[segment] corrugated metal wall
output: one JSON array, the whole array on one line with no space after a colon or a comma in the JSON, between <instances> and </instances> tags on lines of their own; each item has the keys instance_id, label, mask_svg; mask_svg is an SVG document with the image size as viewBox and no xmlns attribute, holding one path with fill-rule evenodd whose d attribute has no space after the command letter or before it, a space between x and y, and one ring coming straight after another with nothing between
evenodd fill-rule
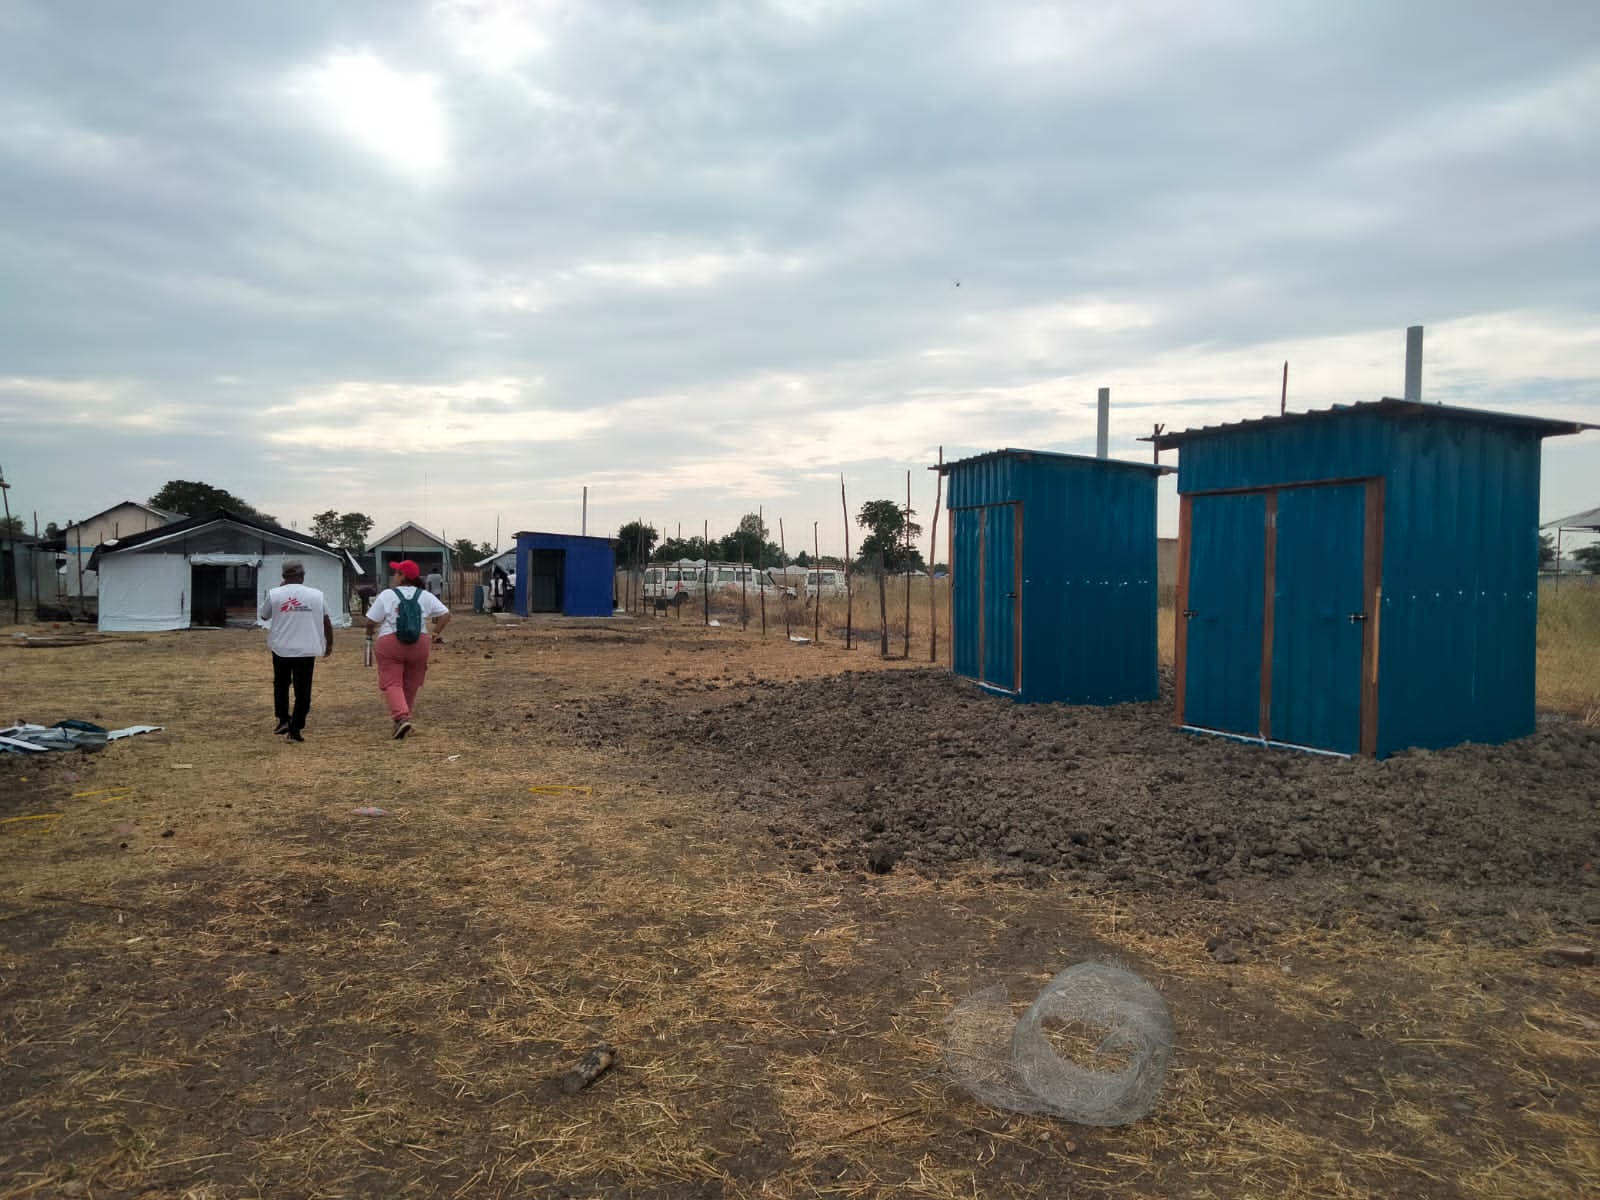
<instances>
[{"instance_id":1,"label":"corrugated metal wall","mask_svg":"<svg viewBox=\"0 0 1600 1200\"><path fill-rule=\"evenodd\" d=\"M1224 430L1181 445L1179 493L1279 486L1274 601L1279 619L1302 624L1274 631L1270 661L1272 738L1349 752L1347 682L1351 632L1337 627L1336 614L1362 592L1362 557L1353 550L1356 527L1370 518L1351 488L1297 489L1296 484L1381 478L1381 512L1369 515L1381 528L1381 594L1373 636L1377 637L1376 745L1380 757L1408 747L1438 748L1468 740L1495 743L1525 735L1533 729L1540 437L1536 429L1450 413L1385 415L1371 411L1331 412L1325 419ZM1211 692L1228 687L1215 664L1194 660L1191 647L1184 679L1185 720L1214 702ZM1189 551L1191 571L1197 568L1214 513L1195 495ZM1249 653L1241 649L1236 671L1250 671Z\"/></svg>"},{"instance_id":2,"label":"corrugated metal wall","mask_svg":"<svg viewBox=\"0 0 1600 1200\"><path fill-rule=\"evenodd\" d=\"M1105 704L1154 698L1157 693L1156 605L1157 601L1156 472L1152 466L1044 453L1019 452L984 456L953 465L949 474L950 507L955 511L953 664L956 671L999 687L1008 657L1015 659L1019 699L1026 701ZM1019 590L1015 611L1021 634L1010 657L1000 642L1017 634L1001 610L1011 590ZM987 573L979 580L977 540L981 529ZM982 650L978 650L978 613L982 612ZM1020 588L1014 570L1020 543Z\"/></svg>"},{"instance_id":3,"label":"corrugated metal wall","mask_svg":"<svg viewBox=\"0 0 1600 1200\"><path fill-rule=\"evenodd\" d=\"M542 569L535 565L548 561L546 554L560 554L560 611L566 616L610 616L614 610L615 553L611 542L605 538L543 533L518 533L517 538L517 578L513 609L524 617L531 614L531 589L536 586L535 576Z\"/></svg>"}]
</instances>

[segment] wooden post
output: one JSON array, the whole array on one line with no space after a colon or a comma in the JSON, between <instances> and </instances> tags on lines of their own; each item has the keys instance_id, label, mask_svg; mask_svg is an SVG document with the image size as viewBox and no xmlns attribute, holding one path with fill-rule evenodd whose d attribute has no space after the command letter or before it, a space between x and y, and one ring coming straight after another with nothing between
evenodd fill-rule
<instances>
[{"instance_id":1,"label":"wooden post","mask_svg":"<svg viewBox=\"0 0 1600 1200\"><path fill-rule=\"evenodd\" d=\"M740 556L739 565L739 575L741 590L741 630L746 630L748 625L747 582L746 557L744 543L741 535L739 539Z\"/></svg>"},{"instance_id":2,"label":"wooden post","mask_svg":"<svg viewBox=\"0 0 1600 1200\"><path fill-rule=\"evenodd\" d=\"M709 602L711 587L711 557L709 545L709 525L708 520L703 519L703 551L705 555L705 564L702 581L704 622L708 627L710 622L709 607Z\"/></svg>"},{"instance_id":3,"label":"wooden post","mask_svg":"<svg viewBox=\"0 0 1600 1200\"><path fill-rule=\"evenodd\" d=\"M911 472L907 470L907 500L905 522L905 557L903 565L905 570L905 620L903 640L903 657L909 660L911 595L911 555L912 545L910 532L912 511L911 504Z\"/></svg>"},{"instance_id":4,"label":"wooden post","mask_svg":"<svg viewBox=\"0 0 1600 1200\"><path fill-rule=\"evenodd\" d=\"M942 497L943 459L941 444L938 454L938 472L936 478L936 500L932 520L928 569L930 596L930 663L937 663L937 626L936 583L934 569L937 553L937 528Z\"/></svg>"},{"instance_id":5,"label":"wooden post","mask_svg":"<svg viewBox=\"0 0 1600 1200\"><path fill-rule=\"evenodd\" d=\"M786 638L792 637L789 599L787 591L788 567L788 559L784 534L784 521L780 517L780 553L783 560L785 587L783 598L783 604Z\"/></svg>"},{"instance_id":6,"label":"wooden post","mask_svg":"<svg viewBox=\"0 0 1600 1200\"><path fill-rule=\"evenodd\" d=\"M846 648L853 649L853 597L850 567L850 520L845 490L845 476L841 472L841 500L844 516L845 576L847 603Z\"/></svg>"},{"instance_id":7,"label":"wooden post","mask_svg":"<svg viewBox=\"0 0 1600 1200\"><path fill-rule=\"evenodd\" d=\"M761 613L761 629L763 640L767 634L766 595L768 579L765 574L765 545L764 507L758 507L758 524L760 539L760 545L758 551L758 569L762 582L759 598Z\"/></svg>"},{"instance_id":8,"label":"wooden post","mask_svg":"<svg viewBox=\"0 0 1600 1200\"><path fill-rule=\"evenodd\" d=\"M819 522L814 521L814 568L818 581L817 593L814 604L814 629L813 644L819 644L820 640L821 582L819 527Z\"/></svg>"},{"instance_id":9,"label":"wooden post","mask_svg":"<svg viewBox=\"0 0 1600 1200\"><path fill-rule=\"evenodd\" d=\"M886 606L886 594L885 561L881 550L878 555L878 589L880 605L880 657L886 659L888 655L888 636Z\"/></svg>"}]
</instances>

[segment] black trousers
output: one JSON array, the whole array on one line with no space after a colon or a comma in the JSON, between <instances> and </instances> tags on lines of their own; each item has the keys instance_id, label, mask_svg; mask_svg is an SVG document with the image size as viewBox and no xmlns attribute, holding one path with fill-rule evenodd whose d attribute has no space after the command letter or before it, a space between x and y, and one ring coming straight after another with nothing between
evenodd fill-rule
<instances>
[{"instance_id":1,"label":"black trousers","mask_svg":"<svg viewBox=\"0 0 1600 1200\"><path fill-rule=\"evenodd\" d=\"M288 720L293 731L303 730L311 702L313 671L316 659L312 657L283 657L274 653L272 657L274 670L273 691L275 717L280 721ZM291 682L294 694L294 705L291 713L289 698Z\"/></svg>"}]
</instances>

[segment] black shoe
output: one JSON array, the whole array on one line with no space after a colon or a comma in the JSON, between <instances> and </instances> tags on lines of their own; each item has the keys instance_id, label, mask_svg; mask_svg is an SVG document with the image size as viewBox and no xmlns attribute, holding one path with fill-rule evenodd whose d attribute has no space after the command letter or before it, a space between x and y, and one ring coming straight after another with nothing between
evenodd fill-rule
<instances>
[{"instance_id":1,"label":"black shoe","mask_svg":"<svg viewBox=\"0 0 1600 1200\"><path fill-rule=\"evenodd\" d=\"M299 730L291 729L287 731L287 740L292 742L303 743L305 740Z\"/></svg>"},{"instance_id":2,"label":"black shoe","mask_svg":"<svg viewBox=\"0 0 1600 1200\"><path fill-rule=\"evenodd\" d=\"M273 732L276 735L282 735L290 732L291 728L289 720L285 718L278 721L277 725Z\"/></svg>"},{"instance_id":3,"label":"black shoe","mask_svg":"<svg viewBox=\"0 0 1600 1200\"><path fill-rule=\"evenodd\" d=\"M406 738L412 731L412 723L408 720L399 721L395 726L393 736L394 740L400 740Z\"/></svg>"}]
</instances>

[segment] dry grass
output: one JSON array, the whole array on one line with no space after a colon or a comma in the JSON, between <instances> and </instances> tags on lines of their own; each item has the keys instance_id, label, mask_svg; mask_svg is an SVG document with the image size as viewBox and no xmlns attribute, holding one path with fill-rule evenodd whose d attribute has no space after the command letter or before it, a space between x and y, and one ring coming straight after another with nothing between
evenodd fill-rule
<instances>
[{"instance_id":1,"label":"dry grass","mask_svg":"<svg viewBox=\"0 0 1600 1200\"><path fill-rule=\"evenodd\" d=\"M1582 718L1587 725L1600 727L1600 588L1570 584L1560 586L1545 584L1540 587L1537 644L1538 701L1541 707L1571 713Z\"/></svg>"},{"instance_id":2,"label":"dry grass","mask_svg":"<svg viewBox=\"0 0 1600 1200\"><path fill-rule=\"evenodd\" d=\"M424 693L417 737L394 744L350 636L320 671L308 744L292 748L266 734L264 653L252 634L157 635L139 643L4 651L8 696L23 713L162 721L165 732L1 775L0 815L56 814L46 831L0 834L0 1198L61 1194L226 1197L255 1195L497 1197L545 1194L758 1197L1184 1196L1340 1200L1385 1196L1534 1197L1577 1194L1600 1173L1600 980L1594 972L1542 970L1523 952L1458 941L1419 942L1358 927L1273 926L1247 906L1018 885L976 867L947 879L793 871L764 844L762 827L712 804L705 781L676 778L670 747L585 741L563 724L596 693L684 704L717 703L733 679L781 680L873 665L877 656L654 619L597 633L557 622L506 627L463 616ZM1154 1114L1127 1129L1094 1130L988 1110L953 1090L940 1072L944 1015L974 988L1003 982L1020 1006L1063 964L1090 957L1119 959L1160 986L1180 1030L1176 1063ZM600 1039L619 1047L619 1065L580 1096L564 1097L550 1080ZM1207 935L1248 922L1260 931L1250 961L1223 970L1203 950Z\"/></svg>"}]
</instances>

